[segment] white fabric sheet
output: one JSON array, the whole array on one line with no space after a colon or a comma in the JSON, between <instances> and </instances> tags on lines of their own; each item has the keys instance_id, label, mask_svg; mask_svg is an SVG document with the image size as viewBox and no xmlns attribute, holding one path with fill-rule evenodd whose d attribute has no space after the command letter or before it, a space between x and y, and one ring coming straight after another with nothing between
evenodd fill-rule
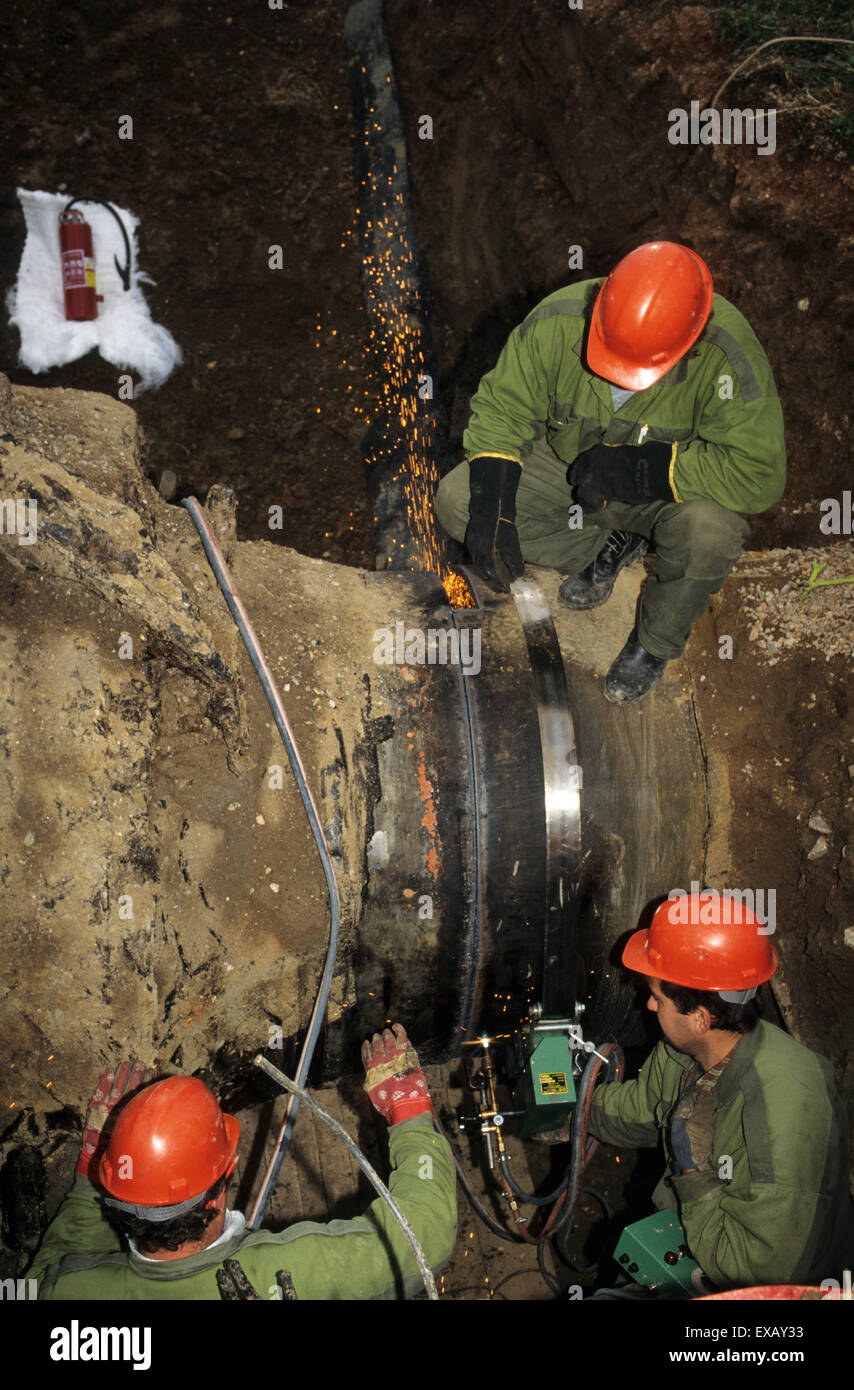
<instances>
[{"instance_id":1,"label":"white fabric sheet","mask_svg":"<svg viewBox=\"0 0 854 1390\"><path fill-rule=\"evenodd\" d=\"M107 361L134 375L134 394L162 385L182 359L180 348L168 330L153 322L139 282L155 283L138 269L136 231L140 220L129 211L115 207L125 226L132 249L130 289L125 291L113 257L124 267L127 257L121 232L110 210L95 203L75 203L92 229L97 293L103 296L95 321L75 322L65 320L58 216L69 200L69 196L17 189L26 224L26 238L17 280L6 301L10 320L21 333L20 364L37 374L72 361L96 348Z\"/></svg>"}]
</instances>

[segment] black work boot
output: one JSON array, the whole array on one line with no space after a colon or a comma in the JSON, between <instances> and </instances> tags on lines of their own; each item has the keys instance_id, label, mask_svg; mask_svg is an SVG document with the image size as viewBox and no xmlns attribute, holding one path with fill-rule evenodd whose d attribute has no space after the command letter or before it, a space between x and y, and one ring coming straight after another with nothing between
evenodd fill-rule
<instances>
[{"instance_id":1,"label":"black work boot","mask_svg":"<svg viewBox=\"0 0 854 1390\"><path fill-rule=\"evenodd\" d=\"M660 679L667 664L667 659L655 658L639 642L636 628L631 634L622 650L612 665L606 677L603 688L605 696L611 703L629 703L643 698Z\"/></svg>"},{"instance_id":2,"label":"black work boot","mask_svg":"<svg viewBox=\"0 0 854 1390\"><path fill-rule=\"evenodd\" d=\"M603 548L592 562L577 575L570 576L561 583L558 597L572 610L583 610L595 608L606 602L612 592L616 578L621 569L632 563L635 558L646 553L648 545L645 539L635 533L614 530L610 533Z\"/></svg>"}]
</instances>

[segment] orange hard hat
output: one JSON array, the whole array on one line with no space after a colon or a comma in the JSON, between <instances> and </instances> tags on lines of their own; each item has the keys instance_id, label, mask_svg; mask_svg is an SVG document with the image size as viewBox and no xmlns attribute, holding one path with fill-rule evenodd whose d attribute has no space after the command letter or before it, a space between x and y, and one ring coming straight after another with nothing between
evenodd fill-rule
<instances>
[{"instance_id":1,"label":"orange hard hat","mask_svg":"<svg viewBox=\"0 0 854 1390\"><path fill-rule=\"evenodd\" d=\"M595 302L588 336L587 361L592 372L626 389L643 390L655 383L689 350L699 336L711 312L713 295L712 277L702 258L684 245L659 240L638 247L619 262L600 289Z\"/></svg>"},{"instance_id":2,"label":"orange hard hat","mask_svg":"<svg viewBox=\"0 0 854 1390\"><path fill-rule=\"evenodd\" d=\"M222 1176L231 1172L235 1165L240 1129L238 1120L223 1112L211 1091L198 1078L177 1076L160 1080L138 1092L119 1113L99 1166L99 1181L110 1195L104 1200L111 1206L151 1221L168 1221L195 1206L199 1198Z\"/></svg>"},{"instance_id":3,"label":"orange hard hat","mask_svg":"<svg viewBox=\"0 0 854 1390\"><path fill-rule=\"evenodd\" d=\"M780 959L759 919L739 898L706 890L701 893L679 894L667 900L656 910L648 930L641 929L631 936L622 953L622 963L629 969L650 977L696 990L717 992L726 1002L743 1003L754 996L758 986L773 976Z\"/></svg>"}]
</instances>

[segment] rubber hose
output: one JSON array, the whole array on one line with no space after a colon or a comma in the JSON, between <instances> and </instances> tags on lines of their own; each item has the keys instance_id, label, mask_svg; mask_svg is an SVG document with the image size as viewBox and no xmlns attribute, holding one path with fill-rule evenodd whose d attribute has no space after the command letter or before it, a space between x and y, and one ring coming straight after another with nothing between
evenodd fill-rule
<instances>
[{"instance_id":1,"label":"rubber hose","mask_svg":"<svg viewBox=\"0 0 854 1390\"><path fill-rule=\"evenodd\" d=\"M261 1055L254 1058L255 1064L280 1085L294 1096L302 1098L311 1109L321 1117L345 1144L376 1190L386 1203L406 1236L418 1264L428 1298L433 1301L438 1301L438 1293L433 1275L423 1250L415 1234L399 1206L368 1160L343 1128L308 1092L282 1073Z\"/></svg>"},{"instance_id":2,"label":"rubber hose","mask_svg":"<svg viewBox=\"0 0 854 1390\"><path fill-rule=\"evenodd\" d=\"M537 1261L540 1274L553 1296L559 1299L563 1297L560 1287L552 1278L548 1273L545 1267L545 1243L539 1243L537 1247Z\"/></svg>"},{"instance_id":3,"label":"rubber hose","mask_svg":"<svg viewBox=\"0 0 854 1390\"><path fill-rule=\"evenodd\" d=\"M437 1128L449 1144L458 1178L475 1213L489 1228L496 1235L503 1239L514 1242L519 1242L520 1238L498 1223L485 1208L473 1190L461 1163L451 1138L442 1124L438 1116L434 1113L434 1120Z\"/></svg>"},{"instance_id":4,"label":"rubber hose","mask_svg":"<svg viewBox=\"0 0 854 1390\"><path fill-rule=\"evenodd\" d=\"M569 1179L568 1174L553 1192L546 1196L542 1197L527 1193L517 1185L510 1172L507 1154L499 1156L499 1165L511 1189L516 1196L527 1203L539 1206L551 1206L566 1189Z\"/></svg>"},{"instance_id":5,"label":"rubber hose","mask_svg":"<svg viewBox=\"0 0 854 1390\"><path fill-rule=\"evenodd\" d=\"M567 1246L575 1225L575 1216L572 1220L566 1224L561 1245L561 1252L566 1262L573 1271L582 1275L593 1274L598 1268L599 1260L590 1265L581 1265L571 1255ZM593 1187L582 1187L581 1194L593 1197L600 1205L608 1221L612 1218L613 1212L606 1198Z\"/></svg>"},{"instance_id":6,"label":"rubber hose","mask_svg":"<svg viewBox=\"0 0 854 1390\"><path fill-rule=\"evenodd\" d=\"M557 1189L558 1195L546 1224L538 1236L534 1237L522 1228L518 1234L525 1243L540 1244L557 1234L574 1211L581 1189L584 1172L599 1144L594 1140L587 1144L587 1129L593 1093L599 1070L603 1062L607 1062L609 1075L613 1067L616 1079L621 1079L623 1067L623 1055L617 1044L607 1044L592 1054L583 1074L573 1118L572 1158L565 1185ZM505 1179L505 1194L510 1192L503 1169L502 1175Z\"/></svg>"},{"instance_id":7,"label":"rubber hose","mask_svg":"<svg viewBox=\"0 0 854 1390\"><path fill-rule=\"evenodd\" d=\"M566 1208L550 1230L550 1234L556 1234L574 1211L581 1189L584 1173L598 1146L598 1141L592 1140L588 1143L587 1134L590 1109L598 1073L603 1061L607 1063L609 1079L621 1080L624 1068L623 1052L617 1043L608 1043L592 1054L583 1074L575 1111L573 1116L570 1179Z\"/></svg>"},{"instance_id":8,"label":"rubber hose","mask_svg":"<svg viewBox=\"0 0 854 1390\"><path fill-rule=\"evenodd\" d=\"M603 1060L607 1062L609 1077L613 1070L613 1079L621 1080L624 1063L622 1052L617 1044L606 1044L599 1050L602 1055L592 1054L583 1075L573 1122L573 1158L567 1178L556 1190L557 1196L553 1210L542 1232L536 1237L532 1236L520 1225L514 1233L500 1226L485 1209L471 1187L447 1133L437 1117L437 1126L451 1146L457 1173L475 1214L500 1238L520 1243L539 1245L557 1233L571 1214L581 1190L580 1183L583 1173L599 1144L593 1139L586 1148L580 1173L578 1167L581 1148L587 1137L587 1123L596 1077ZM504 1195L509 1198L512 1189L508 1182L509 1174L499 1160ZM571 1178L577 1190L568 1209L564 1211ZM528 1194L522 1194L522 1200L531 1200ZM516 1189L517 1196L522 1189Z\"/></svg>"}]
</instances>

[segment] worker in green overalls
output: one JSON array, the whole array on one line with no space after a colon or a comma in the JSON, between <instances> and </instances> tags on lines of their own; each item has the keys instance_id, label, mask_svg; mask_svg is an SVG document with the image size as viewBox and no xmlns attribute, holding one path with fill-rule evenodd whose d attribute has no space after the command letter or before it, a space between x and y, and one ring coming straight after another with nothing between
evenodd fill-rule
<instances>
[{"instance_id":1,"label":"worker in green overalls","mask_svg":"<svg viewBox=\"0 0 854 1390\"><path fill-rule=\"evenodd\" d=\"M620 261L608 278L577 283L550 295L512 332L495 367L480 381L463 441L466 459L441 480L434 504L445 531L467 545L473 568L503 589L523 573L523 560L567 574L559 596L571 609L593 609L608 599L619 571L650 548L656 552L655 576L642 597L634 629L606 677L604 693L620 704L642 698L660 678L668 661L681 656L694 621L740 556L749 532L748 518L779 501L786 481L782 410L767 357L743 315L713 289L710 271L695 251L671 242L654 242L640 246Z\"/></svg>"},{"instance_id":2,"label":"worker in green overalls","mask_svg":"<svg viewBox=\"0 0 854 1390\"><path fill-rule=\"evenodd\" d=\"M246 1230L243 1214L226 1208L226 1184L237 1162L240 1127L199 1079L179 1075L151 1082L141 1065L124 1063L117 1072L104 1074L90 1104L74 1185L48 1228L29 1273L37 1282L40 1300L210 1300L247 1294L269 1300L281 1297L280 1273L289 1276L290 1297L315 1300L403 1299L424 1287L411 1246L385 1202L378 1198L362 1217L328 1223L300 1222L280 1232ZM448 1143L434 1129L427 1081L403 1027L396 1025L364 1044L365 1088L375 1108L389 1124L390 1191L419 1240L431 1269L439 1269L451 1255L456 1233L455 1172ZM238 1262L230 1267L231 1293L221 1286L225 1260Z\"/></svg>"},{"instance_id":3,"label":"worker in green overalls","mask_svg":"<svg viewBox=\"0 0 854 1390\"><path fill-rule=\"evenodd\" d=\"M708 891L674 895L658 908L648 928L633 933L622 952L622 965L643 977L663 1036L634 1079L597 1087L591 1103L589 1130L597 1139L626 1147L655 1147L663 1139L666 1168L652 1198L655 1208L676 1213L684 1229L687 1248L708 1282L717 1289L787 1284L815 1284L840 1277L854 1259L854 1210L849 1194L848 1119L828 1061L760 1017L756 989L775 972L780 961L763 925L741 899Z\"/></svg>"}]
</instances>

